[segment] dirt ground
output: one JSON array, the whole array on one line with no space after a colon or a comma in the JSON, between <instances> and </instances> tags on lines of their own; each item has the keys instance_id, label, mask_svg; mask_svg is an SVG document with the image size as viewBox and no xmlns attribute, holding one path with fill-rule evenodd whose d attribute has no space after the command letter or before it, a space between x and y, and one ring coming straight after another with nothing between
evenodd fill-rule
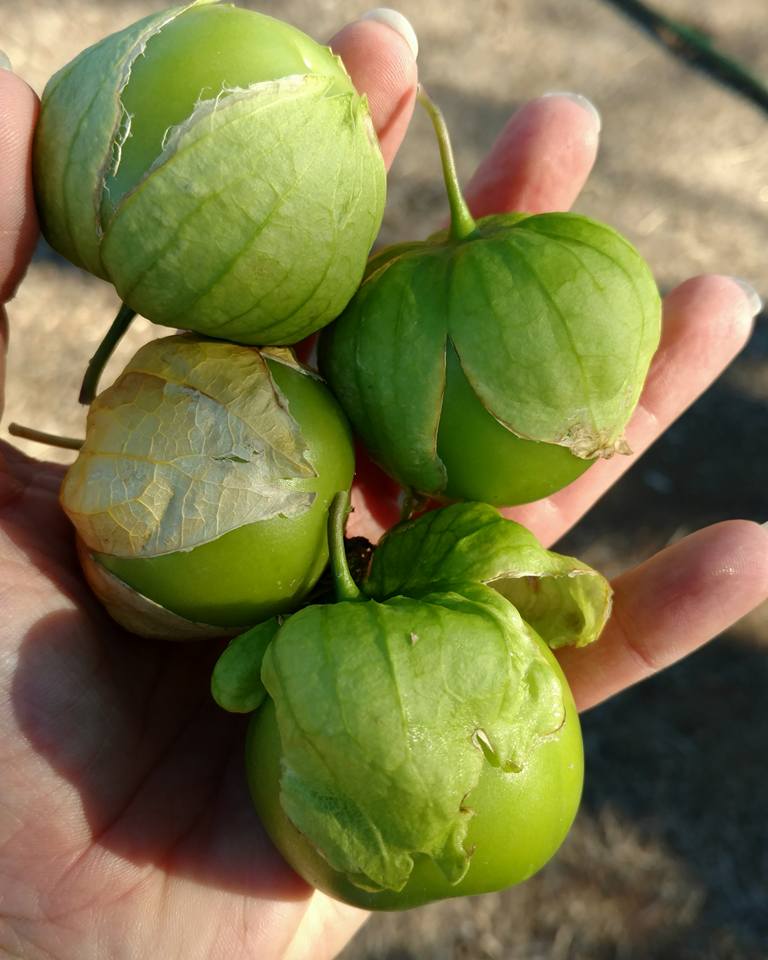
<instances>
[{"instance_id":1,"label":"dirt ground","mask_svg":"<svg viewBox=\"0 0 768 960\"><path fill-rule=\"evenodd\" d=\"M557 858L533 881L502 894L426 907L401 916L375 916L343 954L344 960L755 960L768 958L768 714L768 611L764 607L698 655L584 716L588 785L576 826ZM609 222L629 237L649 260L664 291L694 273L723 272L747 278L768 298L768 125L764 112L667 51L604 0L399 0L421 38L421 78L447 114L461 176L468 177L515 105L546 90L573 90L591 97L603 115L602 149L595 173L577 205L579 211ZM736 516L768 521L768 326L764 315L746 352L560 546L612 575L700 525ZM81 434L84 416L75 399L82 370L117 306L112 289L62 263L42 244L27 280L9 310L12 330L6 417L58 432ZM0 47L39 92L50 74L88 43L162 6L162 1L0 0ZM425 236L445 214L437 157L427 120L418 116L390 178L390 197L382 241ZM766 0L656 0L656 6L710 34L726 50L768 78ZM257 5L323 39L371 5L350 0L276 0ZM106 383L140 343L161 332L140 320L104 377Z\"/></svg>"}]
</instances>

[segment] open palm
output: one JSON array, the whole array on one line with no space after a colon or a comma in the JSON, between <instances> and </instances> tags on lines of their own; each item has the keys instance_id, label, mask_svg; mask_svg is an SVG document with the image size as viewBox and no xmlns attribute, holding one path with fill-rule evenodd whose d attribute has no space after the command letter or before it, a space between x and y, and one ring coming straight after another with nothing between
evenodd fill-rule
<instances>
[{"instance_id":1,"label":"open palm","mask_svg":"<svg viewBox=\"0 0 768 960\"><path fill-rule=\"evenodd\" d=\"M71 530L56 501L62 472L3 445L0 451L0 829L0 950L14 957L89 960L160 957L164 960L332 957L365 916L312 891L281 861L260 828L247 796L242 759L243 722L214 708L208 690L210 671L219 649L206 645L165 645L138 639L118 629L93 599L80 577ZM588 706L694 649L760 602L768 595L768 532L756 524L734 521L701 531L616 580L616 611L602 640L591 649L562 656L579 704ZM595 158L597 119L575 100L556 95L531 102L513 117L467 192L474 211L566 209L580 190ZM752 312L741 288L725 277L690 280L667 297L663 343L628 437L640 453L708 384L747 340ZM7 301L26 267L36 234L27 166L36 106L32 93L13 75L0 71L0 295ZM412 53L394 31L368 20L345 29L334 41L360 89L368 93L386 159L390 163L411 117L416 71ZM595 467L569 489L547 501L509 511L549 544L576 521L628 464L616 461ZM396 517L394 491L371 468L356 486L354 529L373 538Z\"/></svg>"}]
</instances>

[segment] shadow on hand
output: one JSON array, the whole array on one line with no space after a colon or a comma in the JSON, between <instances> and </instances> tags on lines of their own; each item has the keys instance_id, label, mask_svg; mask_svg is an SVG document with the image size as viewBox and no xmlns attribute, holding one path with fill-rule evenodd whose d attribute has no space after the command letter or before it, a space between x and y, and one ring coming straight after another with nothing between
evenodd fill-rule
<instances>
[{"instance_id":1,"label":"shadow on hand","mask_svg":"<svg viewBox=\"0 0 768 960\"><path fill-rule=\"evenodd\" d=\"M279 857L261 827L249 797L245 778L243 742L247 719L226 714L213 702L209 689L210 672L221 647L217 644L165 644L125 635L98 608L85 614L68 608L41 617L21 642L11 693L14 712L29 749L50 764L50 789L15 798L27 829L41 828L54 858L56 839L60 839L62 853L71 852L78 821L84 819L89 836L77 861L92 884L103 874L103 882L132 883L124 862L134 864L140 877L151 864L170 879L183 878L242 895L299 901L312 892ZM39 769L34 757L29 766Z\"/></svg>"}]
</instances>

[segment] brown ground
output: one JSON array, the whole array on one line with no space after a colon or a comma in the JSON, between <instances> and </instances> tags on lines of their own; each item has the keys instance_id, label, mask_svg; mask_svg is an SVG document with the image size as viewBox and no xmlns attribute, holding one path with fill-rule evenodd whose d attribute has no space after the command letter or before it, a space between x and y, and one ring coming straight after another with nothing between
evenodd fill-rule
<instances>
[{"instance_id":1,"label":"brown ground","mask_svg":"<svg viewBox=\"0 0 768 960\"><path fill-rule=\"evenodd\" d=\"M768 610L760 610L699 655L584 717L588 773L586 796L575 828L556 860L525 886L502 894L374 918L343 955L345 960L561 960L755 960L768 957L768 721L764 707L768 690ZM448 115L462 176L468 176L516 103L546 90L575 90L591 97L603 113L602 152L594 175L578 206L580 211L608 221L631 238L650 261L664 290L692 274L711 270L745 276L768 296L768 123L760 110L668 54L607 3L589 0L399 0L420 35L422 79ZM561 546L612 574L699 525L738 515L768 521L768 330L764 318L744 356ZM105 285L69 268L42 248L13 306L7 418L75 435L83 429L75 395L83 367L116 307L114 295ZM0 0L0 45L36 89L82 46L165 3L68 0ZM426 121L419 117L393 171L383 240L425 235L444 214L437 160ZM658 7L711 33L725 49L768 77L766 1L656 0ZM259 5L322 38L372 4L349 0L288 0ZM133 330L111 372L151 333L141 322Z\"/></svg>"}]
</instances>

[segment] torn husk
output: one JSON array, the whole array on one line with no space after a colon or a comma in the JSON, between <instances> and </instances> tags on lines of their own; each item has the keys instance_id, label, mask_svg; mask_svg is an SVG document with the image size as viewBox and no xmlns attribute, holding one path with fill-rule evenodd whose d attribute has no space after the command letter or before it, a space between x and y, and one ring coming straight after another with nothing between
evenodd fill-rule
<instances>
[{"instance_id":1,"label":"torn husk","mask_svg":"<svg viewBox=\"0 0 768 960\"><path fill-rule=\"evenodd\" d=\"M150 341L134 356L115 384L99 395L90 408L85 444L66 475L61 492L62 506L91 551L122 557L152 557L195 548L239 527L279 515L296 517L310 508L314 495L299 488L292 482L316 475L307 458L307 442L270 374L263 355L253 348L186 336Z\"/></svg>"},{"instance_id":2,"label":"torn husk","mask_svg":"<svg viewBox=\"0 0 768 960\"><path fill-rule=\"evenodd\" d=\"M243 632L248 626L229 628L193 622L175 614L134 590L99 564L78 536L77 549L82 568L88 584L114 620L131 633L150 639L182 641L231 637Z\"/></svg>"}]
</instances>

